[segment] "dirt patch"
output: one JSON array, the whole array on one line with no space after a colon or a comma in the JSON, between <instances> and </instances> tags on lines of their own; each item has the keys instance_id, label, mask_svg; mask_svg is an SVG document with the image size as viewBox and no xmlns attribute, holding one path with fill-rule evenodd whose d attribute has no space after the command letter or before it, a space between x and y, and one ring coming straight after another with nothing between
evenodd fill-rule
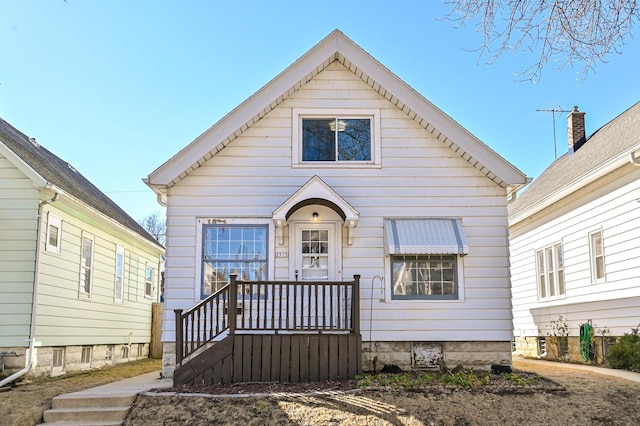
<instances>
[{"instance_id":1,"label":"dirt patch","mask_svg":"<svg viewBox=\"0 0 640 426\"><path fill-rule=\"evenodd\" d=\"M42 380L20 382L11 389L0 393L0 425L14 425L27 426L39 424L43 418L43 412L51 407L51 402L54 397L63 394L75 392L94 387L161 369L161 360L146 359L95 370L90 370Z\"/></svg>"},{"instance_id":2,"label":"dirt patch","mask_svg":"<svg viewBox=\"0 0 640 426\"><path fill-rule=\"evenodd\" d=\"M513 425L529 424L552 425L582 424L623 425L640 424L640 384L598 374L563 368L553 364L543 366L516 359L514 363L520 378L492 375L489 383L478 383L467 386L441 382L417 383L402 379L403 383L391 383L387 380L363 384L357 393L336 392L356 389L356 382L342 382L306 384L255 383L242 385L167 388L167 392L206 392L208 396L139 396L125 424L130 425L148 424L169 425L181 424L198 425L218 424L227 425L476 425L498 424ZM267 397L246 396L252 393L272 393ZM307 392L322 392L326 395L311 395ZM236 395L222 398L221 394Z\"/></svg>"}]
</instances>

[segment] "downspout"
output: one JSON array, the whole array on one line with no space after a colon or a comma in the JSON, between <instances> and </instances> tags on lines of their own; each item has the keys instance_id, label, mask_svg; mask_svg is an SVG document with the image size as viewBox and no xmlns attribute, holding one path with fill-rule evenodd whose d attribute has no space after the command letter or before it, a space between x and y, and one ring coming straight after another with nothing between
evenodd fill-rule
<instances>
[{"instance_id":1,"label":"downspout","mask_svg":"<svg viewBox=\"0 0 640 426\"><path fill-rule=\"evenodd\" d=\"M35 336L37 309L37 299L39 280L39 271L41 248L41 228L43 207L47 204L55 202L59 195L56 191L51 199L41 201L38 208L37 223L36 246L34 277L32 301L32 307L30 333L29 340L28 359L26 367L10 376L5 378L0 381L0 387L17 379L29 372L33 364L33 359L35 340Z\"/></svg>"}]
</instances>

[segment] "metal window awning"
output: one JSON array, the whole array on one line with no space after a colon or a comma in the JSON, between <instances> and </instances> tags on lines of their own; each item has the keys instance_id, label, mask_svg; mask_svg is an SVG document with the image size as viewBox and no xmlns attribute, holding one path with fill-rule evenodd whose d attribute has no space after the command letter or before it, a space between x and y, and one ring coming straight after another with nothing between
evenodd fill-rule
<instances>
[{"instance_id":1,"label":"metal window awning","mask_svg":"<svg viewBox=\"0 0 640 426\"><path fill-rule=\"evenodd\" d=\"M385 255L406 254L453 254L464 255L469 253L469 247L462 224L461 219L433 218L417 219L384 219Z\"/></svg>"}]
</instances>

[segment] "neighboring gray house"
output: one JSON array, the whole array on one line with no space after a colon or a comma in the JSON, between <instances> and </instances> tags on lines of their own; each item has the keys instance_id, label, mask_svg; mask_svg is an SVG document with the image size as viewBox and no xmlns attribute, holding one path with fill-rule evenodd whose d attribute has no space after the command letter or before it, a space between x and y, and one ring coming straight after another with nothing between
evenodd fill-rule
<instances>
[{"instance_id":1,"label":"neighboring gray house","mask_svg":"<svg viewBox=\"0 0 640 426\"><path fill-rule=\"evenodd\" d=\"M104 365L148 356L150 339L152 303L158 300L160 263L164 248L134 220L73 167L0 118L0 351L5 374L16 372L14 378L27 373L34 375L56 375L73 370L100 367Z\"/></svg>"},{"instance_id":2,"label":"neighboring gray house","mask_svg":"<svg viewBox=\"0 0 640 426\"><path fill-rule=\"evenodd\" d=\"M401 368L436 367L441 363L487 369L492 364L511 364L512 327L507 228L507 196L526 182L526 176L388 70L338 30L333 32L279 75L156 170L145 180L167 207L167 251L164 332L164 372L169 377L177 360L211 338L223 338L228 313L236 317L235 297L227 292L230 274L251 282L238 289L238 324L232 318L230 334L242 331L244 340L214 346L198 366L184 359L183 370L194 367L192 380L215 380L220 371L228 371L233 380L295 380L314 377L315 363L328 363L339 374L332 351L345 363L353 361L356 371L362 358L365 368L397 363ZM358 348L340 346L342 337L328 338L325 349L316 342L333 332L355 333ZM184 315L177 349L174 309L188 310L198 306ZM216 333L199 334L208 318L222 318ZM345 296L351 304L345 314L334 306ZM251 335L258 327L277 332L271 341L264 333ZM351 295L352 278L360 275L359 291ZM245 364L231 353L241 349L247 358ZM229 350L225 356L213 353L216 348ZM259 359L263 361L247 366L248 359ZM210 361L209 372L198 373Z\"/></svg>"},{"instance_id":3,"label":"neighboring gray house","mask_svg":"<svg viewBox=\"0 0 640 426\"><path fill-rule=\"evenodd\" d=\"M509 230L511 250L511 272L516 352L524 355L587 361L603 362L609 345L614 339L640 325L640 105L639 102L586 138L585 129L585 114L576 107L568 116L569 152L552 163L509 207ZM580 337L581 324L587 324L591 330L589 338ZM555 344L560 336L561 345Z\"/></svg>"}]
</instances>

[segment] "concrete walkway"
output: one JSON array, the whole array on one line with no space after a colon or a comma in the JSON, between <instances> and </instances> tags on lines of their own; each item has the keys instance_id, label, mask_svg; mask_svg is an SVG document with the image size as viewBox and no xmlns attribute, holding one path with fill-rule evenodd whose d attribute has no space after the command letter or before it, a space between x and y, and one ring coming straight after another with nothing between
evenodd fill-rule
<instances>
[{"instance_id":1,"label":"concrete walkway","mask_svg":"<svg viewBox=\"0 0 640 426\"><path fill-rule=\"evenodd\" d=\"M515 369L519 367L514 364L522 364L521 366L525 364L542 365L552 367L565 368L591 372L608 376L616 377L636 382L640 382L640 373L630 372L630 371L585 365L551 361L531 359L522 357L514 357L513 360Z\"/></svg>"},{"instance_id":2,"label":"concrete walkway","mask_svg":"<svg viewBox=\"0 0 640 426\"><path fill-rule=\"evenodd\" d=\"M88 389L81 391L68 394L62 396L66 397L90 395L114 396L115 395L136 395L141 392L145 392L155 388L164 388L173 386L173 379L160 379L160 371L157 371L144 374L119 381Z\"/></svg>"},{"instance_id":3,"label":"concrete walkway","mask_svg":"<svg viewBox=\"0 0 640 426\"><path fill-rule=\"evenodd\" d=\"M172 380L160 380L160 371L157 371L77 392L56 396L52 402L52 409L44 411L44 423L60 425L121 425L130 409L132 404L139 393L148 391L155 388L164 388L173 386Z\"/></svg>"}]
</instances>

